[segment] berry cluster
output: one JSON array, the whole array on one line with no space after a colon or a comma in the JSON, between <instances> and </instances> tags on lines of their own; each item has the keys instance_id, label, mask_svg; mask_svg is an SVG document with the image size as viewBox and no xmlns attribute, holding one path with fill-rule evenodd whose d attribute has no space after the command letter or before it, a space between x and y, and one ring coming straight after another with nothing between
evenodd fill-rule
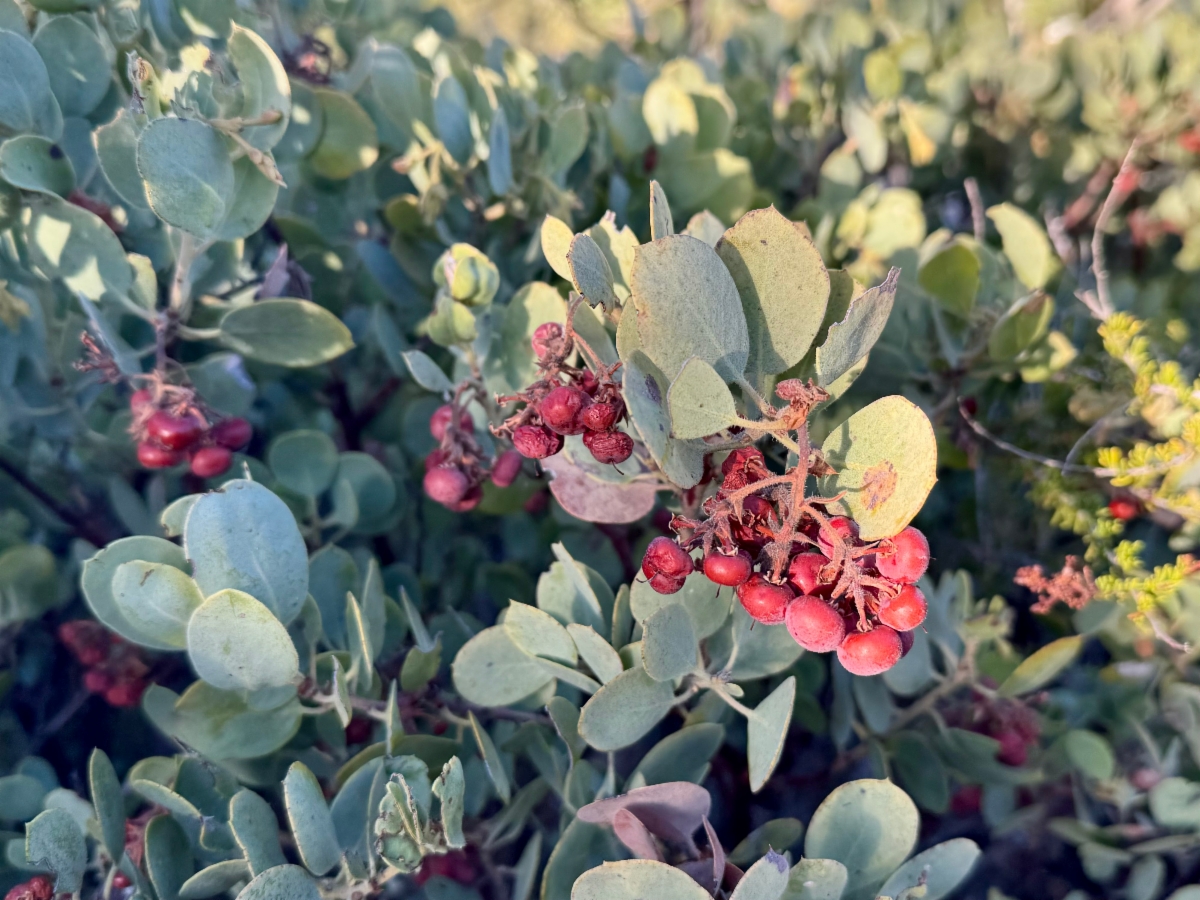
<instances>
[{"instance_id":1,"label":"berry cluster","mask_svg":"<svg viewBox=\"0 0 1200 900\"><path fill-rule=\"evenodd\" d=\"M1040 718L1034 709L1017 699L985 697L977 694L974 700L968 705L946 711L945 718L949 724L994 738L1000 744L996 757L998 762L1018 768L1027 762L1030 749L1038 744L1041 732Z\"/></svg>"},{"instance_id":2,"label":"berry cluster","mask_svg":"<svg viewBox=\"0 0 1200 900\"><path fill-rule=\"evenodd\" d=\"M136 707L147 686L148 665L140 656L137 649L110 632L97 622L85 619L66 622L59 626L58 638L86 669L82 683L90 693L102 695L109 705L120 708Z\"/></svg>"},{"instance_id":3,"label":"berry cluster","mask_svg":"<svg viewBox=\"0 0 1200 900\"><path fill-rule=\"evenodd\" d=\"M28 880L11 888L4 896L4 900L52 900L56 895L54 888L54 882L50 877L43 875L36 875Z\"/></svg>"},{"instance_id":4,"label":"berry cluster","mask_svg":"<svg viewBox=\"0 0 1200 900\"><path fill-rule=\"evenodd\" d=\"M859 539L859 525L846 516L828 515L824 508L837 498L793 501L798 492L796 469L780 477L772 474L758 449L746 446L731 453L723 462L721 488L703 504L703 521L675 515L670 525L680 538L657 537L649 545L641 567L651 586L660 593L676 593L696 566L689 551L702 550L701 571L715 584L733 587L745 611L758 622L768 625L784 624L796 642L811 652L836 652L844 668L857 675L874 675L890 669L912 646L912 631L923 623L927 609L925 597L915 584L929 564L929 545L923 534L910 526L890 539L868 542ZM817 459L806 471L821 470L825 463Z\"/></svg>"},{"instance_id":5,"label":"berry cluster","mask_svg":"<svg viewBox=\"0 0 1200 900\"><path fill-rule=\"evenodd\" d=\"M433 500L456 512L466 512L478 505L483 496L482 485L488 478L498 487L508 487L516 480L522 468L522 457L513 450L501 452L489 463L476 439L471 415L457 401L437 408L429 421L430 432L440 445L425 457L424 491Z\"/></svg>"},{"instance_id":6,"label":"berry cluster","mask_svg":"<svg viewBox=\"0 0 1200 900\"><path fill-rule=\"evenodd\" d=\"M171 468L187 459L191 473L202 478L213 478L227 471L232 461L233 451L243 449L250 441L253 433L251 425L244 418L232 417L216 420L189 388L170 385L155 381L153 387L136 390L130 398L130 408L133 416L130 431L138 443L137 452L139 462L147 469Z\"/></svg>"},{"instance_id":7,"label":"berry cluster","mask_svg":"<svg viewBox=\"0 0 1200 900\"><path fill-rule=\"evenodd\" d=\"M563 448L565 436L582 435L582 441L595 459L604 464L616 464L626 461L633 452L633 439L617 427L627 416L619 385L612 377L621 363L608 366L593 358L595 370L575 367L567 363L577 346L594 357L589 347L566 327L550 321L537 327L531 340L541 377L520 393L496 398L499 403L523 403L524 407L492 432L510 438L516 451L527 458L542 459L555 455Z\"/></svg>"}]
</instances>

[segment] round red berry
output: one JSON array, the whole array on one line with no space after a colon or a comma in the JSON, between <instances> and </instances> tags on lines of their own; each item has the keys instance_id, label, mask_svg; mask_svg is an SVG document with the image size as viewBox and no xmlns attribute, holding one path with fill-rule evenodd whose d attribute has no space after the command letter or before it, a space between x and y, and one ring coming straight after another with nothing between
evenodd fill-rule
<instances>
[{"instance_id":1,"label":"round red berry","mask_svg":"<svg viewBox=\"0 0 1200 900\"><path fill-rule=\"evenodd\" d=\"M875 555L875 565L880 575L890 580L908 584L912 584L918 581L928 568L930 557L929 542L920 530L909 526L893 537L881 543Z\"/></svg>"},{"instance_id":2,"label":"round red berry","mask_svg":"<svg viewBox=\"0 0 1200 900\"><path fill-rule=\"evenodd\" d=\"M567 385L560 385L549 392L542 400L539 409L543 421L548 428L561 435L575 435L583 433L586 429L581 420L581 414L590 400L587 394L577 388Z\"/></svg>"},{"instance_id":3,"label":"round red berry","mask_svg":"<svg viewBox=\"0 0 1200 900\"><path fill-rule=\"evenodd\" d=\"M131 886L132 882L123 872L118 871L114 873L111 884L114 889L123 890Z\"/></svg>"},{"instance_id":4,"label":"round red berry","mask_svg":"<svg viewBox=\"0 0 1200 900\"><path fill-rule=\"evenodd\" d=\"M129 708L137 705L146 687L145 682L140 680L119 682L105 692L103 697L110 706L121 708Z\"/></svg>"},{"instance_id":5,"label":"round red berry","mask_svg":"<svg viewBox=\"0 0 1200 900\"><path fill-rule=\"evenodd\" d=\"M654 591L660 594L672 594L681 590L685 583L686 578L677 578L661 573L659 573L649 578L648 582Z\"/></svg>"},{"instance_id":6,"label":"round red berry","mask_svg":"<svg viewBox=\"0 0 1200 900\"><path fill-rule=\"evenodd\" d=\"M737 595L743 607L750 616L762 624L775 625L784 621L788 605L795 596L794 591L786 584L778 585L768 581L762 574L753 574L750 579L737 587Z\"/></svg>"},{"instance_id":7,"label":"round red berry","mask_svg":"<svg viewBox=\"0 0 1200 900\"><path fill-rule=\"evenodd\" d=\"M435 501L446 506L450 506L458 503L465 498L471 486L466 474L457 466L449 465L442 465L429 470L424 476L423 487L426 494Z\"/></svg>"},{"instance_id":8,"label":"round red berry","mask_svg":"<svg viewBox=\"0 0 1200 900\"><path fill-rule=\"evenodd\" d=\"M583 440L584 444L598 462L605 464L618 464L625 461L632 455L633 447L633 440L628 434L619 431L605 432L598 432L591 431L584 433Z\"/></svg>"},{"instance_id":9,"label":"round red berry","mask_svg":"<svg viewBox=\"0 0 1200 900\"><path fill-rule=\"evenodd\" d=\"M170 450L186 450L203 436L205 429L203 422L196 416L189 413L179 416L163 410L157 410L146 423L146 431L149 437Z\"/></svg>"},{"instance_id":10,"label":"round red berry","mask_svg":"<svg viewBox=\"0 0 1200 900\"><path fill-rule=\"evenodd\" d=\"M812 552L806 552L794 556L789 564L788 579L800 594L814 594L821 590L826 590L831 586L820 581L820 570L830 561L823 554Z\"/></svg>"},{"instance_id":11,"label":"round red berry","mask_svg":"<svg viewBox=\"0 0 1200 900\"><path fill-rule=\"evenodd\" d=\"M206 446L197 450L191 455L190 464L190 471L199 478L212 478L220 475L227 471L232 461L232 452L225 446Z\"/></svg>"},{"instance_id":12,"label":"round red berry","mask_svg":"<svg viewBox=\"0 0 1200 900\"><path fill-rule=\"evenodd\" d=\"M694 571L695 565L690 555L673 540L663 535L653 539L648 546L643 557L641 568L643 573L659 593L673 593L678 587L668 591L659 590L654 578L661 576L658 583L666 587L668 582L679 582L679 587L687 576Z\"/></svg>"},{"instance_id":13,"label":"round red berry","mask_svg":"<svg viewBox=\"0 0 1200 900\"><path fill-rule=\"evenodd\" d=\"M150 469L159 469L172 467L183 461L184 455L180 452L166 448L153 441L141 441L137 448L137 455L139 463L144 467Z\"/></svg>"},{"instance_id":14,"label":"round red berry","mask_svg":"<svg viewBox=\"0 0 1200 900\"><path fill-rule=\"evenodd\" d=\"M581 414L581 421L584 427L591 431L602 432L610 430L615 424L620 414L620 410L617 404L612 402L597 402L587 407Z\"/></svg>"},{"instance_id":15,"label":"round red berry","mask_svg":"<svg viewBox=\"0 0 1200 900\"><path fill-rule=\"evenodd\" d=\"M703 563L703 570L708 579L719 585L735 587L744 583L749 579L753 571L753 562L749 554L742 550L730 555L714 550L705 557Z\"/></svg>"},{"instance_id":16,"label":"round red berry","mask_svg":"<svg viewBox=\"0 0 1200 900\"><path fill-rule=\"evenodd\" d=\"M836 516L829 519L827 524L820 527L817 538L819 547L826 556L832 557L833 553L834 539L830 533L832 529L843 541L852 543L857 540L859 533L859 526L853 520L843 516Z\"/></svg>"},{"instance_id":17,"label":"round red berry","mask_svg":"<svg viewBox=\"0 0 1200 900\"><path fill-rule=\"evenodd\" d=\"M1000 744L996 757L999 762L1010 766L1019 767L1027 761L1028 755L1028 746L1017 731L1008 730L1000 733L996 738Z\"/></svg>"},{"instance_id":18,"label":"round red berry","mask_svg":"<svg viewBox=\"0 0 1200 900\"><path fill-rule=\"evenodd\" d=\"M929 609L929 604L925 602L925 596L918 587L906 583L895 597L882 599L879 605L879 621L891 628L901 631L911 631L925 621L925 616Z\"/></svg>"},{"instance_id":19,"label":"round red berry","mask_svg":"<svg viewBox=\"0 0 1200 900\"><path fill-rule=\"evenodd\" d=\"M899 632L901 643L901 658L905 657L910 651L915 641L915 631Z\"/></svg>"},{"instance_id":20,"label":"round red berry","mask_svg":"<svg viewBox=\"0 0 1200 900\"><path fill-rule=\"evenodd\" d=\"M523 425L515 429L512 437L514 448L524 457L534 459L543 459L557 454L563 447L563 438L546 427L530 425Z\"/></svg>"},{"instance_id":21,"label":"round red berry","mask_svg":"<svg viewBox=\"0 0 1200 900\"><path fill-rule=\"evenodd\" d=\"M520 474L523 463L523 456L515 450L507 450L500 454L493 463L490 474L492 482L498 487L505 488L510 486Z\"/></svg>"},{"instance_id":22,"label":"round red berry","mask_svg":"<svg viewBox=\"0 0 1200 900\"><path fill-rule=\"evenodd\" d=\"M439 407L431 416L429 427L431 435L438 441L442 441L453 420L454 408L450 403ZM469 433L473 431L473 421L469 413L464 409L459 411L459 430Z\"/></svg>"},{"instance_id":23,"label":"round red berry","mask_svg":"<svg viewBox=\"0 0 1200 900\"><path fill-rule=\"evenodd\" d=\"M852 674L866 676L881 674L894 666L901 656L902 647L899 635L896 631L885 625L880 625L868 632L853 631L848 633L837 650L837 656L844 668Z\"/></svg>"},{"instance_id":24,"label":"round red berry","mask_svg":"<svg viewBox=\"0 0 1200 900\"><path fill-rule=\"evenodd\" d=\"M1127 496L1119 496L1113 498L1108 505L1109 511L1115 519L1122 521L1128 521L1138 516L1141 511L1141 505L1134 499Z\"/></svg>"},{"instance_id":25,"label":"round red berry","mask_svg":"<svg viewBox=\"0 0 1200 900\"><path fill-rule=\"evenodd\" d=\"M59 627L57 633L60 641L69 648L84 665L94 665L107 657L113 636L100 623L86 619L63 622ZM95 661L85 660L85 656Z\"/></svg>"},{"instance_id":26,"label":"round red berry","mask_svg":"<svg viewBox=\"0 0 1200 900\"><path fill-rule=\"evenodd\" d=\"M232 417L223 420L214 425L211 431L211 437L216 444L230 450L240 450L248 445L253 435L253 427L246 419L239 417Z\"/></svg>"},{"instance_id":27,"label":"round red berry","mask_svg":"<svg viewBox=\"0 0 1200 900\"><path fill-rule=\"evenodd\" d=\"M786 609L785 624L793 639L806 650L821 653L830 652L838 648L846 634L845 622L840 612L828 602L816 596L801 596L791 602Z\"/></svg>"},{"instance_id":28,"label":"round red berry","mask_svg":"<svg viewBox=\"0 0 1200 900\"><path fill-rule=\"evenodd\" d=\"M560 342L564 334L562 326L556 322L546 322L536 328L531 338L531 344L535 354L540 359L545 359L551 354L551 344Z\"/></svg>"}]
</instances>

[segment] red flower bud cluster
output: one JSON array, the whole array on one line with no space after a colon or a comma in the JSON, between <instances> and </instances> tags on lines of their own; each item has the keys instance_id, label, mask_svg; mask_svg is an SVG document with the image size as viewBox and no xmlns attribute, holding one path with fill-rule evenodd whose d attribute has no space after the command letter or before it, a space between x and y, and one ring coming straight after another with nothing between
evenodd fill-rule
<instances>
[{"instance_id":1,"label":"red flower bud cluster","mask_svg":"<svg viewBox=\"0 0 1200 900\"><path fill-rule=\"evenodd\" d=\"M516 480L522 469L522 456L513 450L503 451L490 461L486 459L475 435L474 424L469 413L457 401L437 408L430 420L430 433L440 444L425 458L424 492L433 500L456 512L466 512L476 507L483 498L482 483L489 479L498 487L508 487Z\"/></svg>"},{"instance_id":2,"label":"red flower bud cluster","mask_svg":"<svg viewBox=\"0 0 1200 900\"><path fill-rule=\"evenodd\" d=\"M890 669L912 646L912 630L923 624L927 609L926 599L915 584L929 565L929 546L923 534L911 526L889 539L867 542L860 539L858 524L848 517L827 514L824 507L833 503L816 497L796 504L792 499L799 479L794 470L782 476L773 475L760 451L751 447L736 450L724 460L720 490L703 503L704 520L675 516L670 525L680 538L659 537L649 544L641 568L656 592L678 592L687 576L697 568L689 551L702 551L700 569L713 583L734 588L745 611L757 621L767 625L783 624L801 647L813 652L836 652L844 667L854 674L873 675ZM820 472L823 462L819 461L807 470Z\"/></svg>"},{"instance_id":3,"label":"red flower bud cluster","mask_svg":"<svg viewBox=\"0 0 1200 900\"><path fill-rule=\"evenodd\" d=\"M633 452L633 439L617 427L626 417L626 410L619 386L612 377L619 365L599 367L595 372L566 364L577 342L559 323L550 322L538 326L531 340L541 374L540 379L518 394L496 398L499 403L524 403L523 408L492 432L510 438L517 452L530 459L543 459L556 454L563 448L565 436L581 435L584 444L596 460L605 464L617 464L626 461Z\"/></svg>"},{"instance_id":4,"label":"red flower bud cluster","mask_svg":"<svg viewBox=\"0 0 1200 900\"><path fill-rule=\"evenodd\" d=\"M56 896L53 879L44 875L36 875L28 880L11 888L5 895L4 900L51 900Z\"/></svg>"},{"instance_id":5,"label":"red flower bud cluster","mask_svg":"<svg viewBox=\"0 0 1200 900\"><path fill-rule=\"evenodd\" d=\"M58 630L59 639L86 669L82 682L90 693L99 694L113 707L124 708L137 706L147 686L148 666L135 647L125 642L93 620L83 619L63 623Z\"/></svg>"},{"instance_id":6,"label":"red flower bud cluster","mask_svg":"<svg viewBox=\"0 0 1200 900\"><path fill-rule=\"evenodd\" d=\"M147 469L171 468L187 460L191 473L202 478L213 478L226 472L231 464L233 451L243 449L250 441L253 434L252 426L244 418L232 417L214 421L213 414L202 405L189 388L165 385L157 382L153 387L136 390L129 400L133 418L130 431L136 441L139 462Z\"/></svg>"}]
</instances>

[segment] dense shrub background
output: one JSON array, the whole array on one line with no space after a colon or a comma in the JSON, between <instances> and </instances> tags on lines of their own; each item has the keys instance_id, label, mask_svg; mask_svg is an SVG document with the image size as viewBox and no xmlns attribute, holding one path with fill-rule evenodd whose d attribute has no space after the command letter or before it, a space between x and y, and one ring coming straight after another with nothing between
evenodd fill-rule
<instances>
[{"instance_id":1,"label":"dense shrub background","mask_svg":"<svg viewBox=\"0 0 1200 900\"><path fill-rule=\"evenodd\" d=\"M254 856L313 867L280 783L331 801L372 765L352 822L332 803L344 865L291 890L337 896L566 898L581 871L632 854L603 827L574 818L586 803L648 783L697 782L709 793L714 833L743 870L774 846L796 862L825 836L867 827L813 818L819 804L846 781L891 778L920 809L918 850L966 837L983 849L957 897L1200 897L1200 592L1191 555L1200 536L1196 270L1200 267L1200 16L1191 2L1018 2L558 4L439 7L398 1L241 3L188 0L0 0L0 840L0 889L75 864L38 865L33 817L60 808L88 833L82 896L173 898L192 871ZM456 514L422 495L431 414L461 385L481 388L472 405L486 477L502 416L487 398L523 389L536 372L527 340L538 322L564 321L571 288L546 236L548 215L612 248L650 241L652 181L663 191L676 228L712 243L747 211L771 207L806 227L825 264L872 288L900 267L893 309L860 374L809 420L814 444L884 394L907 397L934 425L938 480L913 523L930 538L930 617L913 656L889 675L862 679L722 609L702 647L715 677L739 634L739 704L753 710L794 679L794 702L776 717L783 749L764 788L737 698L690 674L676 687L695 692L614 753L563 726L592 692L593 659L499 703L467 695L463 647L515 599L576 627L593 624L618 652L654 610L637 573L645 548L696 495L668 486L631 520L593 522L531 462L511 488L485 484L479 506ZM99 600L82 565L119 539L179 537L194 498L231 478L250 478L260 491L184 539L188 550L264 565L262 604L299 654L300 693L271 679L272 631L240 661L251 674L211 674L191 636L139 640L110 594L116 560L188 566L156 542L106 564ZM254 426L226 475L143 467L137 456L132 389ZM383 783L396 772L423 787L431 839L421 873L370 884ZM453 755L465 780L465 841L447 839L445 799L429 805L428 785ZM283 839L252 847L229 804L242 787L274 806ZM125 785L114 802L133 828L119 847L97 791L97 746ZM228 868L214 895L236 896L262 860ZM592 469L581 495L615 483L632 509L631 478ZM884 826L903 832L910 801L880 799ZM629 273L614 264L608 286L628 309ZM860 885L869 897L913 847ZM295 788L294 761L311 768L318 789ZM784 897L835 896L793 881ZM493 688L502 694L515 658L503 656ZM627 631L605 631L632 596ZM619 330L594 323L627 359ZM176 707L189 684L212 693ZM665 805L700 802L683 787Z\"/></svg>"}]
</instances>

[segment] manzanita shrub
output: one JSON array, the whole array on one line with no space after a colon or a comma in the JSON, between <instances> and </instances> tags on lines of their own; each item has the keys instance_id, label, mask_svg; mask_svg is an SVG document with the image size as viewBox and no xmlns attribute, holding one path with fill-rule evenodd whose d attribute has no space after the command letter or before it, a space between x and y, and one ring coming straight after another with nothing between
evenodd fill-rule
<instances>
[{"instance_id":1,"label":"manzanita shrub","mask_svg":"<svg viewBox=\"0 0 1200 900\"><path fill-rule=\"evenodd\" d=\"M481 35L440 8L397 0L230 3L226 0L0 0L0 888L9 900L365 900L374 896L434 900L937 900L941 898L1200 898L1200 630L1200 392L1195 271L1200 268L1200 11L1187 4L937 0L868 4L630 4L631 36L557 60Z\"/></svg>"}]
</instances>

